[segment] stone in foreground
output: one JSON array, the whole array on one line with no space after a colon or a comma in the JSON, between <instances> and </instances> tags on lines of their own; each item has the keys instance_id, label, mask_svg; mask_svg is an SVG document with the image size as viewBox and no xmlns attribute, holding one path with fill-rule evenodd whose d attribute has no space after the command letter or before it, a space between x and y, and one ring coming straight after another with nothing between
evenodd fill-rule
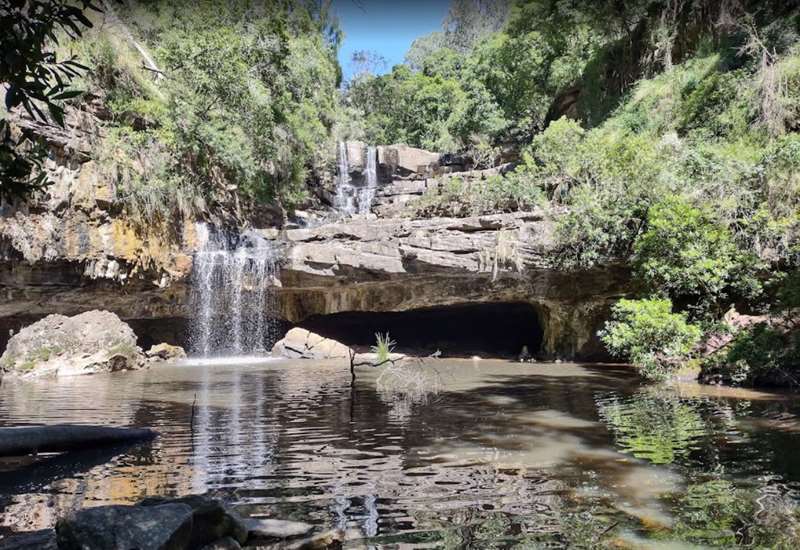
<instances>
[{"instance_id":1,"label":"stone in foreground","mask_svg":"<svg viewBox=\"0 0 800 550\"><path fill-rule=\"evenodd\" d=\"M188 548L192 535L193 517L191 508L185 504L170 503L148 507L126 506L104 506L82 510L70 518L60 520L56 527L58 546L60 550L100 550L139 549L168 550Z\"/></svg>"},{"instance_id":2,"label":"stone in foreground","mask_svg":"<svg viewBox=\"0 0 800 550\"><path fill-rule=\"evenodd\" d=\"M317 360L350 358L350 348L338 341L326 338L302 328L297 327L290 330L283 339L277 342L272 349L272 356L294 359L313 359Z\"/></svg>"}]
</instances>

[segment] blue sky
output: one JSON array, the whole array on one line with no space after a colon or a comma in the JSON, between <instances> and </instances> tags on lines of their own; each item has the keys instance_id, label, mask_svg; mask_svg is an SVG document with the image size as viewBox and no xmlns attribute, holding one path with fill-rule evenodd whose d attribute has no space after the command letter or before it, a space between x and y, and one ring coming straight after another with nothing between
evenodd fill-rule
<instances>
[{"instance_id":1,"label":"blue sky","mask_svg":"<svg viewBox=\"0 0 800 550\"><path fill-rule=\"evenodd\" d=\"M345 34L344 41L339 54L339 60L344 72L345 78L350 78L352 69L350 63L353 52L361 50L372 50L383 56L387 61L386 71L391 70L392 66L403 62L405 54L415 38L439 29L449 7L449 0L333 0L333 9L339 19L340 25Z\"/></svg>"}]
</instances>

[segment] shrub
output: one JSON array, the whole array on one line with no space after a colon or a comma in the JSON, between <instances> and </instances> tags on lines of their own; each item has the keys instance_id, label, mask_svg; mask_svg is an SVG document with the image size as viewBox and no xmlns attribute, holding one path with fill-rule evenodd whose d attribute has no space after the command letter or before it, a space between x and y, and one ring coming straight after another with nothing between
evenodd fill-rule
<instances>
[{"instance_id":1,"label":"shrub","mask_svg":"<svg viewBox=\"0 0 800 550\"><path fill-rule=\"evenodd\" d=\"M384 334L380 333L375 334L377 344L371 347L371 351L376 354L378 363L384 363L388 361L391 354L394 350L396 343L393 339L392 341L388 332Z\"/></svg>"},{"instance_id":2,"label":"shrub","mask_svg":"<svg viewBox=\"0 0 800 550\"><path fill-rule=\"evenodd\" d=\"M701 336L701 329L687 322L685 314L672 313L672 302L667 299L654 299L634 300L622 299L612 309L612 318L606 324L600 335L602 340L610 352L618 357L628 357L646 379L657 380L666 378L678 363L687 357Z\"/></svg>"},{"instance_id":3,"label":"shrub","mask_svg":"<svg viewBox=\"0 0 800 550\"><path fill-rule=\"evenodd\" d=\"M718 312L731 289L754 293L760 288L751 271L757 260L739 250L730 231L718 221L708 206L696 207L683 197L671 195L650 208L647 218L647 230L636 240L634 261L638 275L649 288L662 291L674 298L689 299L698 316L703 316L711 310Z\"/></svg>"}]
</instances>

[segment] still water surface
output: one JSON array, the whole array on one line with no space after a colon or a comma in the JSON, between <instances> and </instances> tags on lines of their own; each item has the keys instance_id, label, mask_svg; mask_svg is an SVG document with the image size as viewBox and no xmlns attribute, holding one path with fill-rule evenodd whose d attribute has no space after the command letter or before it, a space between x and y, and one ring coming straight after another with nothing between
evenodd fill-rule
<instances>
[{"instance_id":1,"label":"still water surface","mask_svg":"<svg viewBox=\"0 0 800 550\"><path fill-rule=\"evenodd\" d=\"M794 537L792 519L800 490L800 404L793 396L691 385L641 386L628 369L616 366L449 360L428 361L421 379L430 392L401 392L375 369L362 369L354 389L345 364L277 361L255 364L209 364L172 366L130 373L29 382L4 381L0 390L0 426L63 422L153 427L162 434L153 443L42 459L36 464L0 469L0 531L44 529L68 511L101 504L134 502L146 496L212 492L254 515L296 519L345 530L351 548L535 548L609 544L646 548L684 548L752 542L769 529ZM767 526L747 526L752 519Z\"/></svg>"}]
</instances>

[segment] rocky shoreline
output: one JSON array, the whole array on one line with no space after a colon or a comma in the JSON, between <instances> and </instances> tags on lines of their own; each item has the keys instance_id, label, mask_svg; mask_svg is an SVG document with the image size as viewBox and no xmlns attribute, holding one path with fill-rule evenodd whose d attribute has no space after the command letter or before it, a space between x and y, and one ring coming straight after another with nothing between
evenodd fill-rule
<instances>
[{"instance_id":1,"label":"rocky shoreline","mask_svg":"<svg viewBox=\"0 0 800 550\"><path fill-rule=\"evenodd\" d=\"M255 548L297 550L319 550L340 548L344 535L340 530L326 530L307 523L270 518L256 518L244 517L220 500L204 495L191 495L178 498L149 497L134 505L116 505L87 508L59 520L55 529L16 534L0 541L0 550L22 549L37 550L116 550L123 549L178 550L236 550L242 548Z\"/></svg>"}]
</instances>

